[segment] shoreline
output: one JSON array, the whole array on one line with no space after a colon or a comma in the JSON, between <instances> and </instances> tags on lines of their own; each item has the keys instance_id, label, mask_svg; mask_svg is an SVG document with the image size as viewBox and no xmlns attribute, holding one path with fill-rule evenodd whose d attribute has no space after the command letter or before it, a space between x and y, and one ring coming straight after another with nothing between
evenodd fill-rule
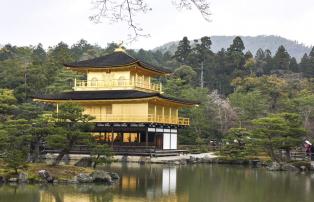
<instances>
[{"instance_id":1,"label":"shoreline","mask_svg":"<svg viewBox=\"0 0 314 202\"><path fill-rule=\"evenodd\" d=\"M108 171L105 171L103 165L99 165L95 170L90 167L90 160L89 155L69 155L67 158L63 159L61 165L52 166L48 163L54 159L55 155L47 155L44 163L29 163L26 167L19 169L19 173L13 173L11 169L1 168L0 177L0 184L57 184L77 184L98 183L106 185L110 185L113 184L119 180L119 174ZM114 162L121 163L136 163L140 165L149 164L160 164L174 166L180 166L200 164L215 164L238 165L246 165L255 168L264 168L270 171L280 171L303 172L314 172L314 162L306 161L293 161L286 163L268 162L255 159L245 159L239 160L222 158L213 152L208 153L194 154L185 154L176 156L158 157L132 156L113 156ZM69 165L62 165L67 163Z\"/></svg>"},{"instance_id":2,"label":"shoreline","mask_svg":"<svg viewBox=\"0 0 314 202\"><path fill-rule=\"evenodd\" d=\"M113 156L113 161L116 162L127 163L150 164L180 165L199 164L218 164L241 165L249 165L255 167L264 167L272 171L298 171L303 172L307 171L311 172L314 171L314 162L309 161L305 161L299 160L300 161L281 162L279 163L268 160L262 160L257 158L247 159L230 159L219 156L214 153L216 152L206 152L208 153L192 154L182 154L175 156L154 157L144 156L123 156L119 155ZM69 155L67 163L71 163L77 166L81 166L86 167L90 166L89 155ZM48 154L47 162L53 160L55 155Z\"/></svg>"}]
</instances>

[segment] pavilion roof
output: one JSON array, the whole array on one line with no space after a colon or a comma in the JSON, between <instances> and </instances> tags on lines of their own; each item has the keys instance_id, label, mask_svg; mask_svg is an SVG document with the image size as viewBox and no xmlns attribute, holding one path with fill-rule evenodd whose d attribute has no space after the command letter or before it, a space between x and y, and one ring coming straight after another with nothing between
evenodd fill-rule
<instances>
[{"instance_id":1,"label":"pavilion roof","mask_svg":"<svg viewBox=\"0 0 314 202\"><path fill-rule=\"evenodd\" d=\"M164 74L171 73L171 70L156 66L148 63L136 58L129 55L123 51L118 51L110 54L99 57L94 58L92 59L80 61L69 63L64 64L64 66L72 68L83 68L81 69L88 68L114 68L126 66L134 64L137 64L143 68L146 69Z\"/></svg>"},{"instance_id":2,"label":"pavilion roof","mask_svg":"<svg viewBox=\"0 0 314 202\"><path fill-rule=\"evenodd\" d=\"M170 101L182 104L188 105L192 105L201 104L198 102L179 98L175 98L163 95L159 93L151 93L134 90L112 90L108 91L73 91L50 95L39 95L33 96L34 99L45 100L100 100L113 100L134 99L149 98L156 97Z\"/></svg>"}]
</instances>

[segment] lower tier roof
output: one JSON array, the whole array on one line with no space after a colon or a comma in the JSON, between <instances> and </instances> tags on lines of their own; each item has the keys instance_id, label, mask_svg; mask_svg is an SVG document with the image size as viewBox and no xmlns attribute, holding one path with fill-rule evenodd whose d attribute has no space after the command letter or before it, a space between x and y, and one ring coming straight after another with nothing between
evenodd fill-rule
<instances>
[{"instance_id":1,"label":"lower tier roof","mask_svg":"<svg viewBox=\"0 0 314 202\"><path fill-rule=\"evenodd\" d=\"M105 91L75 91L65 92L57 94L45 95L44 94L33 96L34 99L43 100L98 100L113 100L134 99L149 98L156 97L170 101L187 105L195 105L200 104L200 102L183 99L179 98L175 98L163 95L159 93L153 93L145 92L134 90L113 90L107 91L109 90Z\"/></svg>"}]
</instances>

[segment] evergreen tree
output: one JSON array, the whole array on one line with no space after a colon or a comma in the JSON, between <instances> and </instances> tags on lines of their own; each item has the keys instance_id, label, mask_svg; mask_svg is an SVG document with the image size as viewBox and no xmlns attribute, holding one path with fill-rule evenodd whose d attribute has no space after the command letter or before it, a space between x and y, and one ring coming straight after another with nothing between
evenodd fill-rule
<instances>
[{"instance_id":1,"label":"evergreen tree","mask_svg":"<svg viewBox=\"0 0 314 202\"><path fill-rule=\"evenodd\" d=\"M309 77L311 75L312 69L311 71L310 56L309 58L308 54L305 53L302 58L300 64L300 70L305 77Z\"/></svg>"},{"instance_id":2,"label":"evergreen tree","mask_svg":"<svg viewBox=\"0 0 314 202\"><path fill-rule=\"evenodd\" d=\"M220 93L226 95L232 92L234 90L233 89L230 84L231 76L234 70L234 68L230 67L228 61L228 57L227 53L225 49L221 49L214 57L213 72L211 79L209 79L209 81L213 89L217 89Z\"/></svg>"},{"instance_id":3,"label":"evergreen tree","mask_svg":"<svg viewBox=\"0 0 314 202\"><path fill-rule=\"evenodd\" d=\"M251 148L252 147L250 142L251 142L249 138L251 136L250 131L249 131L245 128L231 128L223 139L224 144L223 146L222 153L223 155L237 160L244 159L248 158L248 156L252 156L257 152L249 148Z\"/></svg>"},{"instance_id":4,"label":"evergreen tree","mask_svg":"<svg viewBox=\"0 0 314 202\"><path fill-rule=\"evenodd\" d=\"M234 38L233 42L230 46L227 51L230 52L243 52L245 48L244 44L242 40L239 36L238 36Z\"/></svg>"},{"instance_id":5,"label":"evergreen tree","mask_svg":"<svg viewBox=\"0 0 314 202\"><path fill-rule=\"evenodd\" d=\"M43 48L42 44L40 43L33 49L32 56L32 61L33 65L43 65L47 60L47 54L45 50Z\"/></svg>"},{"instance_id":6,"label":"evergreen tree","mask_svg":"<svg viewBox=\"0 0 314 202\"><path fill-rule=\"evenodd\" d=\"M190 53L191 53L191 49L190 42L187 37L182 37L184 38L180 41L179 42L177 49L175 53L174 58L176 58L177 61L182 64L187 64L187 60Z\"/></svg>"},{"instance_id":7,"label":"evergreen tree","mask_svg":"<svg viewBox=\"0 0 314 202\"><path fill-rule=\"evenodd\" d=\"M253 54L249 51L247 51L244 56L246 61L249 59L253 58Z\"/></svg>"},{"instance_id":8,"label":"evergreen tree","mask_svg":"<svg viewBox=\"0 0 314 202\"><path fill-rule=\"evenodd\" d=\"M229 98L232 105L235 109L236 110L239 117L239 127L242 127L247 125L250 120L264 116L267 112L268 108L267 103L267 97L260 92L256 90L253 91L245 93L240 91L237 91L229 95Z\"/></svg>"},{"instance_id":9,"label":"evergreen tree","mask_svg":"<svg viewBox=\"0 0 314 202\"><path fill-rule=\"evenodd\" d=\"M54 117L56 121L55 124L55 130L54 134L47 137L48 145L52 147L62 149L58 155L53 164L58 165L65 155L69 154L74 145L79 143L83 144L87 144L89 142L90 134L89 132L91 128L91 124L87 122L93 118L88 115L84 115L82 107L76 104L72 103L65 103L59 107L59 113L54 113Z\"/></svg>"},{"instance_id":10,"label":"evergreen tree","mask_svg":"<svg viewBox=\"0 0 314 202\"><path fill-rule=\"evenodd\" d=\"M62 42L59 42L54 48L50 48L49 51L49 55L53 62L56 62L53 64L60 66L58 67L63 67L64 62L65 63L68 63L72 61L73 61L72 54L71 56L71 51L69 47L66 43Z\"/></svg>"},{"instance_id":11,"label":"evergreen tree","mask_svg":"<svg viewBox=\"0 0 314 202\"><path fill-rule=\"evenodd\" d=\"M16 103L17 101L15 97L14 98L13 90L4 89L0 89L0 125L6 121L10 119L14 116L15 112L17 109Z\"/></svg>"},{"instance_id":12,"label":"evergreen tree","mask_svg":"<svg viewBox=\"0 0 314 202\"><path fill-rule=\"evenodd\" d=\"M179 79L182 80L182 81L184 85L188 84L192 85L194 84L197 77L197 73L194 71L192 67L184 65L183 65L173 71L175 72L173 74L174 77Z\"/></svg>"},{"instance_id":13,"label":"evergreen tree","mask_svg":"<svg viewBox=\"0 0 314 202\"><path fill-rule=\"evenodd\" d=\"M309 52L309 57L312 58L314 58L314 46L311 50L310 54Z\"/></svg>"},{"instance_id":14,"label":"evergreen tree","mask_svg":"<svg viewBox=\"0 0 314 202\"><path fill-rule=\"evenodd\" d=\"M303 64L303 68L304 76L309 77L313 77L314 75L314 46L306 59L305 57L305 61L301 61L301 67Z\"/></svg>"},{"instance_id":15,"label":"evergreen tree","mask_svg":"<svg viewBox=\"0 0 314 202\"><path fill-rule=\"evenodd\" d=\"M299 72L299 69L297 61L295 57L293 57L290 59L289 70L296 73Z\"/></svg>"},{"instance_id":16,"label":"evergreen tree","mask_svg":"<svg viewBox=\"0 0 314 202\"><path fill-rule=\"evenodd\" d=\"M275 69L284 70L289 70L290 56L288 52L286 51L285 47L281 45L278 49L275 55L273 61L274 59L274 67Z\"/></svg>"},{"instance_id":17,"label":"evergreen tree","mask_svg":"<svg viewBox=\"0 0 314 202\"><path fill-rule=\"evenodd\" d=\"M241 38L240 37L236 37L233 41L233 42L227 50L227 53L229 57L229 65L234 67L234 68L239 70L242 69L245 63L245 59L243 51L245 50L244 44Z\"/></svg>"},{"instance_id":18,"label":"evergreen tree","mask_svg":"<svg viewBox=\"0 0 314 202\"><path fill-rule=\"evenodd\" d=\"M244 64L245 69L250 71L250 75L253 75L253 72L256 72L256 62L254 58L252 57L248 58L245 62L245 66Z\"/></svg>"},{"instance_id":19,"label":"evergreen tree","mask_svg":"<svg viewBox=\"0 0 314 202\"><path fill-rule=\"evenodd\" d=\"M7 44L2 48L0 50L0 61L5 61L3 60L11 59L15 58L18 54L18 51L16 46L12 46L11 44Z\"/></svg>"},{"instance_id":20,"label":"evergreen tree","mask_svg":"<svg viewBox=\"0 0 314 202\"><path fill-rule=\"evenodd\" d=\"M268 49L266 49L264 53L265 53L265 57L264 62L265 60L264 71L262 71L266 74L270 74L272 70L274 65L273 62L272 54L270 50Z\"/></svg>"},{"instance_id":21,"label":"evergreen tree","mask_svg":"<svg viewBox=\"0 0 314 202\"><path fill-rule=\"evenodd\" d=\"M259 48L256 53L255 58L257 61L263 61L265 58L265 54L263 50L264 49Z\"/></svg>"},{"instance_id":22,"label":"evergreen tree","mask_svg":"<svg viewBox=\"0 0 314 202\"><path fill-rule=\"evenodd\" d=\"M77 44L72 45L71 50L71 54L74 60L79 61L77 60L82 60L83 55L89 51L87 50L93 49L93 46L86 41L87 40L82 39L81 40L76 43Z\"/></svg>"},{"instance_id":23,"label":"evergreen tree","mask_svg":"<svg viewBox=\"0 0 314 202\"><path fill-rule=\"evenodd\" d=\"M252 138L255 144L262 147L269 155L273 161L280 162L287 160L290 160L290 152L294 147L299 146L302 142L302 138L306 134L298 115L293 113L281 113L279 114L272 114L266 117L253 120L252 122L254 127L252 134ZM286 158L282 158L280 150L283 149L286 151Z\"/></svg>"},{"instance_id":24,"label":"evergreen tree","mask_svg":"<svg viewBox=\"0 0 314 202\"><path fill-rule=\"evenodd\" d=\"M0 136L1 146L0 151L3 155L3 159L7 167L14 169L15 173L17 174L18 169L23 167L26 163L27 159L27 155L29 151L29 143L31 135L30 133L31 127L31 123L24 119L20 119L16 120L10 120L6 121L5 125L0 126Z\"/></svg>"},{"instance_id":25,"label":"evergreen tree","mask_svg":"<svg viewBox=\"0 0 314 202\"><path fill-rule=\"evenodd\" d=\"M92 165L94 169L95 169L97 165L102 164L110 163L113 161L112 158L113 154L112 150L110 146L106 144L98 144L94 142L92 142L91 147L91 155Z\"/></svg>"},{"instance_id":26,"label":"evergreen tree","mask_svg":"<svg viewBox=\"0 0 314 202\"><path fill-rule=\"evenodd\" d=\"M266 55L265 57L265 53L261 48L257 50L255 57L255 61L256 75L259 76L263 74L264 74L265 67L266 63L265 59Z\"/></svg>"},{"instance_id":27,"label":"evergreen tree","mask_svg":"<svg viewBox=\"0 0 314 202\"><path fill-rule=\"evenodd\" d=\"M190 64L196 69L199 74L200 86L202 89L204 86L205 74L208 74L211 65L210 63L213 56L213 54L211 50L210 50L212 42L211 41L210 37L209 37L206 36L201 38L201 42L200 44L198 40L195 40L195 46L192 50L192 53L189 59L190 59Z\"/></svg>"}]
</instances>

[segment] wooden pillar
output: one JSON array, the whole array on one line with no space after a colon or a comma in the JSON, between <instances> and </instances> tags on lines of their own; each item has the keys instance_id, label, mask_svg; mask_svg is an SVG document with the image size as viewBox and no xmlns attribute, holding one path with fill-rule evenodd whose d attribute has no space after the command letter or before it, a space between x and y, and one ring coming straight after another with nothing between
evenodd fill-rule
<instances>
[{"instance_id":1,"label":"wooden pillar","mask_svg":"<svg viewBox=\"0 0 314 202\"><path fill-rule=\"evenodd\" d=\"M172 122L172 107L169 107L169 116L170 122L172 125L173 120Z\"/></svg>"},{"instance_id":2,"label":"wooden pillar","mask_svg":"<svg viewBox=\"0 0 314 202\"><path fill-rule=\"evenodd\" d=\"M166 120L165 119L164 106L162 108L162 121L164 124Z\"/></svg>"},{"instance_id":3,"label":"wooden pillar","mask_svg":"<svg viewBox=\"0 0 314 202\"><path fill-rule=\"evenodd\" d=\"M113 148L114 139L113 126L111 128L111 134L112 142L111 140L112 148Z\"/></svg>"},{"instance_id":4,"label":"wooden pillar","mask_svg":"<svg viewBox=\"0 0 314 202\"><path fill-rule=\"evenodd\" d=\"M157 107L155 103L154 108L154 121L152 122L157 122L157 119L156 121L157 117Z\"/></svg>"},{"instance_id":5,"label":"wooden pillar","mask_svg":"<svg viewBox=\"0 0 314 202\"><path fill-rule=\"evenodd\" d=\"M136 82L135 77L133 74L133 79L132 83L133 81L132 86L136 87L135 86L135 80Z\"/></svg>"},{"instance_id":6,"label":"wooden pillar","mask_svg":"<svg viewBox=\"0 0 314 202\"><path fill-rule=\"evenodd\" d=\"M145 131L146 135L145 133L145 144L147 148L148 145L148 126Z\"/></svg>"}]
</instances>

